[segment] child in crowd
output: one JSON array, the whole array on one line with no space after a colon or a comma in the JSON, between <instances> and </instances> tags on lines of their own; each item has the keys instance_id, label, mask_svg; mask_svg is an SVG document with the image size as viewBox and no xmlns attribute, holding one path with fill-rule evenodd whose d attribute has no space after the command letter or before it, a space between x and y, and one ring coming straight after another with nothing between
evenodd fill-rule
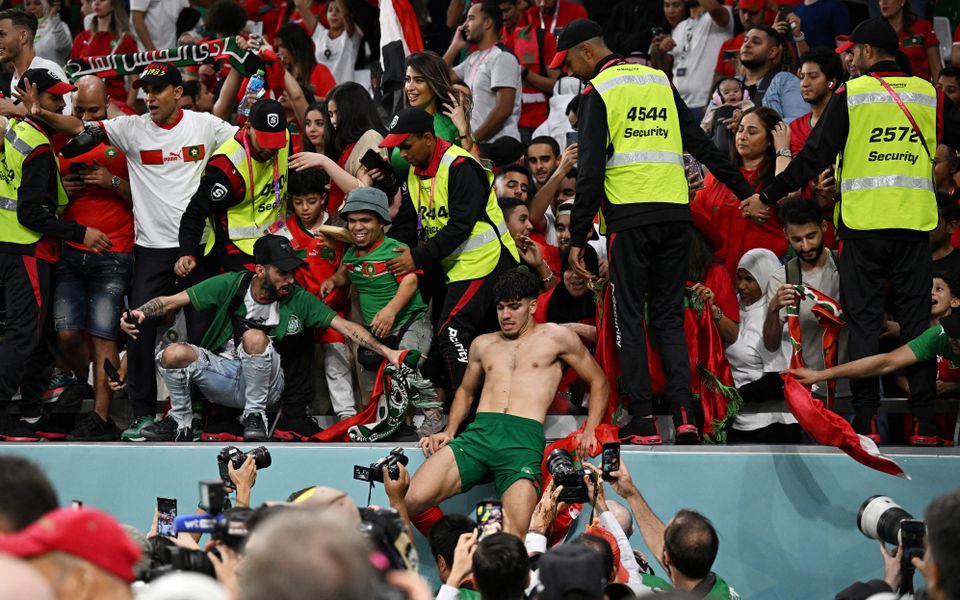
<instances>
[{"instance_id":1,"label":"child in crowd","mask_svg":"<svg viewBox=\"0 0 960 600\"><path fill-rule=\"evenodd\" d=\"M931 316L930 325L935 326L939 324L940 320L960 308L960 278L942 271L935 271L932 278L931 297ZM943 356L939 356L937 362L937 372L936 391L938 396L955 397L960 391L960 364L952 362ZM896 378L896 383L905 390L909 389L906 377L899 374Z\"/></svg>"},{"instance_id":2,"label":"child in crowd","mask_svg":"<svg viewBox=\"0 0 960 600\"><path fill-rule=\"evenodd\" d=\"M354 243L346 250L341 267L321 284L321 292L325 294L344 289L350 282L355 286L364 325L388 347L420 351L422 364L426 358L432 339L432 329L426 305L419 293L417 273L410 273L399 279L389 273L385 264L405 245L385 235L385 226L391 223L387 195L373 187L360 187L349 192L340 214L347 222ZM438 402L417 406L423 410L424 420L417 432L421 438L439 432L443 425L442 405ZM361 376L368 395L373 383L369 377ZM380 363L378 355L376 365Z\"/></svg>"},{"instance_id":3,"label":"child in crowd","mask_svg":"<svg viewBox=\"0 0 960 600\"><path fill-rule=\"evenodd\" d=\"M736 110L744 111L754 106L742 81L731 76L720 80L715 87L712 100L701 122L701 126L708 134L713 132L719 121L717 111L722 106L732 106ZM729 118L728 114L723 118Z\"/></svg>"},{"instance_id":4,"label":"child in crowd","mask_svg":"<svg viewBox=\"0 0 960 600\"><path fill-rule=\"evenodd\" d=\"M326 225L329 216L325 213L327 176L319 169L309 169L302 171L290 170L288 188L290 203L293 210L286 223L294 250L308 264L295 272L295 278L298 284L312 294L317 295L341 317L348 318L349 308L349 296L341 290L333 290L327 293L321 293L321 284L336 273L341 263L349 236L343 229ZM345 341L342 335L329 327L317 336L316 342L322 346L324 370L331 403L334 411L340 420L356 415L351 366ZM332 237L339 235L339 240Z\"/></svg>"}]
</instances>

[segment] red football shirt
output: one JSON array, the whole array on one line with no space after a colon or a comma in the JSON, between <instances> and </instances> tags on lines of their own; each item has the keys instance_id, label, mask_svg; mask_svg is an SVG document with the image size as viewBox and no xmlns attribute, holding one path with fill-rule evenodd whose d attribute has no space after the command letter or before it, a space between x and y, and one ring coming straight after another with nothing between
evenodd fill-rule
<instances>
[{"instance_id":1,"label":"red football shirt","mask_svg":"<svg viewBox=\"0 0 960 600\"><path fill-rule=\"evenodd\" d=\"M105 233L112 241L111 252L132 252L134 244L134 228L132 206L131 202L110 189L88 184L79 192L70 196L68 205L63 214L64 218L71 220L85 226L95 227ZM92 166L95 162L105 167L113 175L125 180L129 178L125 155L115 147L103 143L91 150L71 159L59 157L61 176L67 176L70 171L70 165L76 163ZM81 244L67 242L70 246L86 251L90 249Z\"/></svg>"}]
</instances>

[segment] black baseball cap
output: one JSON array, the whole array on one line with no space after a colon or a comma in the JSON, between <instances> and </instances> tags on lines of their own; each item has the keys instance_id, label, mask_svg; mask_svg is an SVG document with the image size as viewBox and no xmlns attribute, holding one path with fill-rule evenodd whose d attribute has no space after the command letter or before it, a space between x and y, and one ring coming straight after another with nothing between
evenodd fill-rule
<instances>
[{"instance_id":1,"label":"black baseball cap","mask_svg":"<svg viewBox=\"0 0 960 600\"><path fill-rule=\"evenodd\" d=\"M270 265L284 271L293 271L307 263L296 255L289 240L283 236L268 234L257 240L254 245L254 263L262 265Z\"/></svg>"},{"instance_id":2,"label":"black baseball cap","mask_svg":"<svg viewBox=\"0 0 960 600\"><path fill-rule=\"evenodd\" d=\"M434 133L434 117L421 108L410 107L402 110L394 117L390 125L389 132L380 144L381 148L392 148L397 146L401 143L411 134Z\"/></svg>"},{"instance_id":3,"label":"black baseball cap","mask_svg":"<svg viewBox=\"0 0 960 600\"><path fill-rule=\"evenodd\" d=\"M603 598L602 580L603 576L601 562L598 554L593 550L583 545L575 544L564 544L553 548L540 556L538 564L539 570L538 598L542 600L560 600L571 592L580 592L579 597L599 600Z\"/></svg>"},{"instance_id":4,"label":"black baseball cap","mask_svg":"<svg viewBox=\"0 0 960 600\"><path fill-rule=\"evenodd\" d=\"M251 108L248 119L252 129L256 131L256 141L259 146L266 149L279 149L287 146L287 123L285 111L279 102L273 99L261 98Z\"/></svg>"},{"instance_id":5,"label":"black baseball cap","mask_svg":"<svg viewBox=\"0 0 960 600\"><path fill-rule=\"evenodd\" d=\"M563 65L568 50L583 42L594 38L603 36L603 30L600 25L593 21L588 19L576 19L568 24L558 36L556 45L557 51L554 57L548 66L551 69L559 69Z\"/></svg>"},{"instance_id":6,"label":"black baseball cap","mask_svg":"<svg viewBox=\"0 0 960 600\"><path fill-rule=\"evenodd\" d=\"M51 70L40 68L34 68L26 70L17 85L18 90L25 91L26 81L37 86L37 93L47 92L58 95L66 94L78 90L75 86L64 80L57 74Z\"/></svg>"},{"instance_id":7,"label":"black baseball cap","mask_svg":"<svg viewBox=\"0 0 960 600\"><path fill-rule=\"evenodd\" d=\"M154 62L147 65L141 73L139 79L134 82L133 87L138 89L147 84L159 86L162 89L169 85L178 86L183 86L182 76L179 70L170 63Z\"/></svg>"},{"instance_id":8,"label":"black baseball cap","mask_svg":"<svg viewBox=\"0 0 960 600\"><path fill-rule=\"evenodd\" d=\"M897 51L900 46L898 35L891 25L884 18L873 18L862 22L852 31L848 40L837 47L835 53L840 54L849 51L855 44L868 44L874 47L893 52Z\"/></svg>"}]
</instances>

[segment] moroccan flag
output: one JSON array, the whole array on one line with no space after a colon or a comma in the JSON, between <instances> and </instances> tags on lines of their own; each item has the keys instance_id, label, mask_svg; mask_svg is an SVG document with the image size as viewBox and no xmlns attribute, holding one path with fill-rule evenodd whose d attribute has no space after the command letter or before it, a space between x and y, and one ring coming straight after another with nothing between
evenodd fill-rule
<instances>
[{"instance_id":1,"label":"moroccan flag","mask_svg":"<svg viewBox=\"0 0 960 600\"><path fill-rule=\"evenodd\" d=\"M381 34L380 43L380 57L382 72L379 89L384 100L388 101L393 93L401 89L405 78L404 60L408 55L424 50L417 16L409 0L380 0L380 10L379 21Z\"/></svg>"},{"instance_id":2,"label":"moroccan flag","mask_svg":"<svg viewBox=\"0 0 960 600\"><path fill-rule=\"evenodd\" d=\"M839 448L855 460L873 469L910 480L909 476L896 462L880 453L876 444L865 436L856 434L850 424L840 416L824 407L822 403L814 399L809 391L791 375L783 374L784 386L784 396L792 413L800 424L818 443Z\"/></svg>"},{"instance_id":3,"label":"moroccan flag","mask_svg":"<svg viewBox=\"0 0 960 600\"><path fill-rule=\"evenodd\" d=\"M842 310L839 303L829 296L811 287L804 285L796 285L795 288L801 296L810 300L814 303L811 311L817 320L822 330L822 343L824 363L824 368L828 369L836 365L838 360L839 342L840 331L844 324ZM805 367L802 353L802 344L799 314L799 308L795 305L787 307L787 321L792 349L790 369ZM836 381L832 379L827 382L828 396L828 408L832 411L835 395Z\"/></svg>"},{"instance_id":4,"label":"moroccan flag","mask_svg":"<svg viewBox=\"0 0 960 600\"><path fill-rule=\"evenodd\" d=\"M202 145L189 146L182 148L182 155L184 162L194 162L201 161L205 155L205 146L201 144Z\"/></svg>"}]
</instances>

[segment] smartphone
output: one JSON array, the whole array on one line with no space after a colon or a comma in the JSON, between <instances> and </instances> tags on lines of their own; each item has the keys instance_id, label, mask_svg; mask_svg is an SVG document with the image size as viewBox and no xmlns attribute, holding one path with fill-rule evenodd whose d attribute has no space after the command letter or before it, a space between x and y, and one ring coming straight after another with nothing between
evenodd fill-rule
<instances>
[{"instance_id":1,"label":"smartphone","mask_svg":"<svg viewBox=\"0 0 960 600\"><path fill-rule=\"evenodd\" d=\"M908 562L914 557L923 558L925 550L924 551L925 524L922 520L912 519L906 519L900 522L900 542L904 549L905 558Z\"/></svg>"},{"instance_id":2,"label":"smartphone","mask_svg":"<svg viewBox=\"0 0 960 600\"><path fill-rule=\"evenodd\" d=\"M478 541L493 533L498 533L503 531L503 508L501 502L492 500L490 501L481 501L476 504L476 521L478 526L479 534Z\"/></svg>"},{"instance_id":3,"label":"smartphone","mask_svg":"<svg viewBox=\"0 0 960 600\"><path fill-rule=\"evenodd\" d=\"M776 21L786 21L786 16L792 12L789 5L780 5L778 9L777 17Z\"/></svg>"},{"instance_id":4,"label":"smartphone","mask_svg":"<svg viewBox=\"0 0 960 600\"><path fill-rule=\"evenodd\" d=\"M79 162L74 162L69 165L69 174L74 175L82 175L84 171L85 171L87 167L85 163Z\"/></svg>"},{"instance_id":5,"label":"smartphone","mask_svg":"<svg viewBox=\"0 0 960 600\"><path fill-rule=\"evenodd\" d=\"M573 144L578 144L578 132L576 131L566 132L566 146L568 147Z\"/></svg>"},{"instance_id":6,"label":"smartphone","mask_svg":"<svg viewBox=\"0 0 960 600\"><path fill-rule=\"evenodd\" d=\"M602 445L601 464L602 477L604 481L613 481L617 479L609 474L620 469L620 442L609 442Z\"/></svg>"},{"instance_id":7,"label":"smartphone","mask_svg":"<svg viewBox=\"0 0 960 600\"><path fill-rule=\"evenodd\" d=\"M360 164L369 170L377 169L381 171L385 176L389 176L392 172L390 166L382 156L378 152L371 148L360 158Z\"/></svg>"},{"instance_id":8,"label":"smartphone","mask_svg":"<svg viewBox=\"0 0 960 600\"><path fill-rule=\"evenodd\" d=\"M175 537L174 522L177 515L177 502L176 498L157 497L157 503L158 521L157 534L162 537Z\"/></svg>"},{"instance_id":9,"label":"smartphone","mask_svg":"<svg viewBox=\"0 0 960 600\"><path fill-rule=\"evenodd\" d=\"M108 378L113 382L119 385L121 385L123 382L116 367L113 364L108 358L104 358L103 368Z\"/></svg>"},{"instance_id":10,"label":"smartphone","mask_svg":"<svg viewBox=\"0 0 960 600\"><path fill-rule=\"evenodd\" d=\"M124 309L126 316L127 321L131 324L135 326L137 324L133 317L132 312L129 306L129 299L126 297L124 297Z\"/></svg>"}]
</instances>

